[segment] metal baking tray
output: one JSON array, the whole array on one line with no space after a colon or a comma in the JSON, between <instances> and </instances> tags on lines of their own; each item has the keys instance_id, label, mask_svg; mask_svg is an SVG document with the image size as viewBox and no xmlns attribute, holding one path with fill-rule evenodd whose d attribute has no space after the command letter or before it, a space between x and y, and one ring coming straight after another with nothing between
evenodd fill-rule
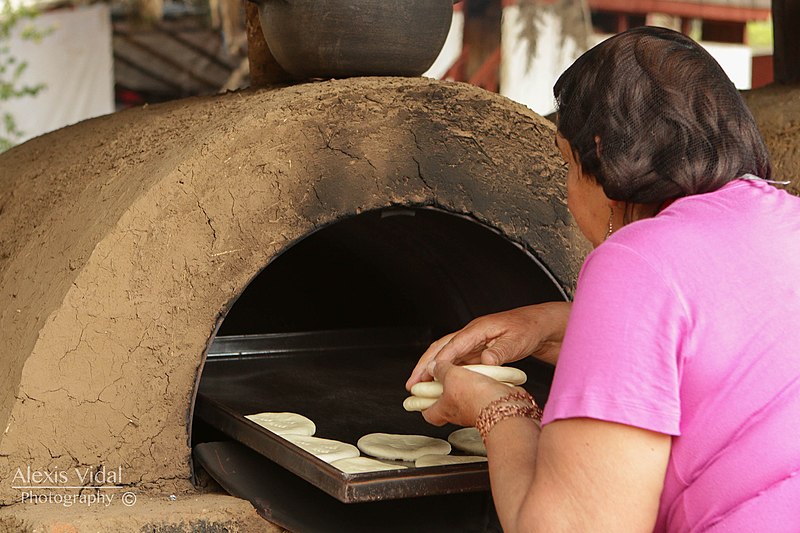
<instances>
[{"instance_id":1,"label":"metal baking tray","mask_svg":"<svg viewBox=\"0 0 800 533\"><path fill-rule=\"evenodd\" d=\"M426 423L420 414L405 412L401 403L408 394L404 387L405 380L419 357L431 341L427 330L408 328L393 328L217 337L209 350L196 400L195 415L211 426L259 453L341 501L348 503L489 490L488 470L485 463L416 468L410 463L401 463L411 468L392 471L350 474L341 471L245 418L247 414L269 411L293 411L309 417L317 426L316 436L355 444L362 435L375 432L419 434L445 439L457 426L435 427ZM531 359L513 365L525 370L529 378L526 388L544 403L552 377L552 367Z\"/></svg>"}]
</instances>

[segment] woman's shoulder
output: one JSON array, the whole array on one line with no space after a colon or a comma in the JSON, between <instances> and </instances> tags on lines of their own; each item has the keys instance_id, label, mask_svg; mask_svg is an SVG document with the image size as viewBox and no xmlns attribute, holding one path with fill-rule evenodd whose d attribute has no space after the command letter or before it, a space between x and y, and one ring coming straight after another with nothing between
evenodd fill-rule
<instances>
[{"instance_id":1,"label":"woman's shoulder","mask_svg":"<svg viewBox=\"0 0 800 533\"><path fill-rule=\"evenodd\" d=\"M768 216L778 205L787 210L800 214L800 197L795 196L782 189L776 188L776 184L786 184L790 182L780 182L762 179L751 175L746 175L729 182L718 190L679 198L658 214L652 220L680 222L684 224L691 221L710 222L722 221L727 218L740 219L749 216Z\"/></svg>"},{"instance_id":2,"label":"woman's shoulder","mask_svg":"<svg viewBox=\"0 0 800 533\"><path fill-rule=\"evenodd\" d=\"M738 243L745 244L748 239L763 239L765 231L784 233L794 238L800 237L800 198L775 187L766 180L739 178L712 192L680 198L653 217L629 224L610 237L609 241L618 243L644 253L652 252L659 256L669 253L696 252L698 247L707 250Z\"/></svg>"},{"instance_id":3,"label":"woman's shoulder","mask_svg":"<svg viewBox=\"0 0 800 533\"><path fill-rule=\"evenodd\" d=\"M667 282L688 285L721 283L721 277L743 278L742 272L751 269L752 264L759 264L762 271L778 270L800 272L800 199L761 181L737 179L714 192L679 199L654 217L629 224L613 234L590 254L586 263L605 264L616 270L623 271L645 264Z\"/></svg>"}]
</instances>

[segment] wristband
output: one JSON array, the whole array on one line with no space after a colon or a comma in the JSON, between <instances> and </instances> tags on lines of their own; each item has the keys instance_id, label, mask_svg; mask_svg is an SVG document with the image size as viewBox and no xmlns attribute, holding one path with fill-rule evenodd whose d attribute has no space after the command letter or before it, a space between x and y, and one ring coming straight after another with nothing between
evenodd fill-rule
<instances>
[{"instance_id":1,"label":"wristband","mask_svg":"<svg viewBox=\"0 0 800 533\"><path fill-rule=\"evenodd\" d=\"M497 423L508 418L517 417L532 418L539 426L542 416L542 410L536 403L532 396L527 391L521 392L514 392L504 396L490 403L481 410L475 424L476 429L478 429L484 444L490 431Z\"/></svg>"}]
</instances>

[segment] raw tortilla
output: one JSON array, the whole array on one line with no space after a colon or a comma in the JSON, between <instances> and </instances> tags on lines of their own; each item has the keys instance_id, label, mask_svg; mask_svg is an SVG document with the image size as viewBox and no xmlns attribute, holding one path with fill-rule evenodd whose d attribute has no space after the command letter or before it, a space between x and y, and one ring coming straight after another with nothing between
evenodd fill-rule
<instances>
[{"instance_id":1,"label":"raw tortilla","mask_svg":"<svg viewBox=\"0 0 800 533\"><path fill-rule=\"evenodd\" d=\"M486 462L488 458L479 456L465 456L443 455L426 455L417 459L415 462L415 467L422 467L446 465L480 462Z\"/></svg>"},{"instance_id":2,"label":"raw tortilla","mask_svg":"<svg viewBox=\"0 0 800 533\"><path fill-rule=\"evenodd\" d=\"M357 445L362 452L371 456L383 459L413 461L422 456L430 454L448 455L452 447L447 441L431 437L416 435L374 433L363 436L359 439Z\"/></svg>"},{"instance_id":3,"label":"raw tortilla","mask_svg":"<svg viewBox=\"0 0 800 533\"><path fill-rule=\"evenodd\" d=\"M403 465L385 463L371 458L359 456L357 457L341 459L334 461L331 464L340 470L347 473L359 473L403 469L408 468Z\"/></svg>"},{"instance_id":4,"label":"raw tortilla","mask_svg":"<svg viewBox=\"0 0 800 533\"><path fill-rule=\"evenodd\" d=\"M440 382L431 381L429 382L419 382L412 386L410 390L411 394L418 397L427 398L439 398L443 392L443 386Z\"/></svg>"},{"instance_id":5,"label":"raw tortilla","mask_svg":"<svg viewBox=\"0 0 800 533\"><path fill-rule=\"evenodd\" d=\"M499 381L516 385L523 385L527 380L527 376L524 371L511 367L488 365L477 365L464 365L463 368L479 373Z\"/></svg>"},{"instance_id":6,"label":"raw tortilla","mask_svg":"<svg viewBox=\"0 0 800 533\"><path fill-rule=\"evenodd\" d=\"M403 406L406 411L421 411L426 409L433 405L437 400L436 398L427 398L415 396L409 396L403 401Z\"/></svg>"},{"instance_id":7,"label":"raw tortilla","mask_svg":"<svg viewBox=\"0 0 800 533\"><path fill-rule=\"evenodd\" d=\"M475 427L459 429L453 432L448 436L447 441L456 449L474 455L486 456L487 452L479 432Z\"/></svg>"},{"instance_id":8,"label":"raw tortilla","mask_svg":"<svg viewBox=\"0 0 800 533\"><path fill-rule=\"evenodd\" d=\"M334 440L302 435L285 435L282 437L324 461L329 463L341 459L356 457L360 455L359 449L350 444Z\"/></svg>"},{"instance_id":9,"label":"raw tortilla","mask_svg":"<svg viewBox=\"0 0 800 533\"><path fill-rule=\"evenodd\" d=\"M314 422L306 417L296 413L286 412L265 412L256 414L246 415L246 418L267 429L279 435L285 435L289 434L310 436L315 434L316 428Z\"/></svg>"}]
</instances>

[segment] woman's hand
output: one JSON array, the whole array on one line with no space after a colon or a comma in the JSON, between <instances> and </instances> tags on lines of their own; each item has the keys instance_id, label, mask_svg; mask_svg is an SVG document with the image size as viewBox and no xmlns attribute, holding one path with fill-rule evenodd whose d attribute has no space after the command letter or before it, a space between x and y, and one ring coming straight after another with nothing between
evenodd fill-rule
<instances>
[{"instance_id":1,"label":"woman's hand","mask_svg":"<svg viewBox=\"0 0 800 533\"><path fill-rule=\"evenodd\" d=\"M502 383L478 373L456 366L449 362L433 362L431 371L434 377L443 384L443 394L431 407L421 412L426 421L437 426L452 423L466 427L473 427L481 409L493 401L510 393L513 389Z\"/></svg>"},{"instance_id":2,"label":"woman's hand","mask_svg":"<svg viewBox=\"0 0 800 533\"><path fill-rule=\"evenodd\" d=\"M505 531L653 531L671 448L671 436L630 426L586 418L577 418L553 421L540 430L530 418L510 417L494 426L486 440L492 492L499 518ZM430 371L444 385L442 396L422 414L429 423L439 426L449 422L472 428L482 408L516 389L448 362L435 362Z\"/></svg>"},{"instance_id":3,"label":"woman's hand","mask_svg":"<svg viewBox=\"0 0 800 533\"><path fill-rule=\"evenodd\" d=\"M458 331L445 336L431 344L421 357L406 384L406 388L410 389L414 384L431 378L427 368L431 361L465 364L481 363L492 365L499 365L519 360L530 355L549 363L556 364L571 306L569 302L550 302L510 310L477 318Z\"/></svg>"}]
</instances>

